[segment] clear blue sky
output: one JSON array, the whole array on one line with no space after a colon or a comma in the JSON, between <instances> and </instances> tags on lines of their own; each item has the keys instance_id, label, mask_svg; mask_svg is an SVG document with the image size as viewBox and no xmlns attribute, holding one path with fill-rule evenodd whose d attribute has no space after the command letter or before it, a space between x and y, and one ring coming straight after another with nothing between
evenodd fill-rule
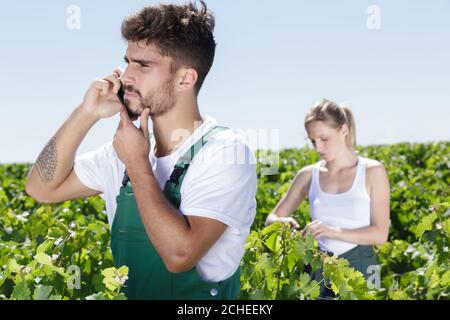
<instances>
[{"instance_id":1,"label":"clear blue sky","mask_svg":"<svg viewBox=\"0 0 450 320\"><path fill-rule=\"evenodd\" d=\"M257 0L234 1L210 0L206 2L216 17L216 40L218 44L215 62L199 97L201 111L236 129L279 129L279 147L302 147L305 143L304 116L314 102L324 97L340 102L348 102L355 114L357 125L357 140L361 145L393 143L404 141L416 142L449 140L450 86L450 0L421 1L417 0L379 1L351 0L279 1ZM126 46L120 35L121 20L128 14L156 1L83 0L33 1L8 1L0 12L1 65L0 90L0 163L34 161L45 144L80 102L91 81L97 77L109 74L116 67L121 65ZM118 121L116 116L99 123L92 129L80 147L78 153L94 150L113 137ZM66 11L71 4L81 8L81 29L69 30L66 25L69 15ZM366 11L370 5L377 5L380 10L380 29L368 29L367 21L372 15Z\"/></svg>"}]
</instances>

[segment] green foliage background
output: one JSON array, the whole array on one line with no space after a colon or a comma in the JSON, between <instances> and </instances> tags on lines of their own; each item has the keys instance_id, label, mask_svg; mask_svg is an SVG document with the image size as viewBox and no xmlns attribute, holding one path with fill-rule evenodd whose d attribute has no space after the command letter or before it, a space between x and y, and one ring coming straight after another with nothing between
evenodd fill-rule
<instances>
[{"instance_id":1,"label":"green foliage background","mask_svg":"<svg viewBox=\"0 0 450 320\"><path fill-rule=\"evenodd\" d=\"M381 146L358 147L358 154L384 162L387 169L391 185L391 225L389 242L375 248L381 267L381 287L368 287L361 274L348 266L345 260L327 256L320 252L312 238L302 239L287 226L279 224L264 228L264 220L289 187L297 172L304 166L318 161L318 155L309 148L281 150L278 174L259 176L257 196L258 210L251 234L248 238L241 270L241 299L316 299L319 293L319 283L311 279L311 272L320 268L331 281L332 289L343 299L448 299L450 292L449 248L450 244L450 141L424 144L400 144ZM29 164L0 165L0 299L125 299L120 289L126 279L127 268L113 268L109 242L109 231L102 199L98 197L66 202L54 205L40 205L24 192L25 178L30 168ZM309 221L309 203L305 200L294 214L303 228ZM258 168L261 173L274 161L273 154L258 151Z\"/></svg>"}]
</instances>

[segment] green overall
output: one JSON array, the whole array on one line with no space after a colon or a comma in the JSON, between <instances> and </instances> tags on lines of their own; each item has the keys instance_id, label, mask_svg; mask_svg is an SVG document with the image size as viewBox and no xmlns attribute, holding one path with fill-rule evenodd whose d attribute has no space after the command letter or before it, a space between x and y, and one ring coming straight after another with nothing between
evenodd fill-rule
<instances>
[{"instance_id":1,"label":"green overall","mask_svg":"<svg viewBox=\"0 0 450 320\"><path fill-rule=\"evenodd\" d=\"M128 299L203 300L213 300L236 299L240 289L240 268L229 278L220 282L208 282L201 279L195 267L186 272L178 273L170 273L150 241L141 219L131 184L125 171L124 181L116 200L117 206L111 232L111 247L116 267L126 265L129 269L128 279L125 284L123 291ZM205 145L210 137L227 128L217 126L211 129L188 150L178 161L164 189L164 193L167 199L178 210L181 202L180 189L190 163L199 150Z\"/></svg>"}]
</instances>

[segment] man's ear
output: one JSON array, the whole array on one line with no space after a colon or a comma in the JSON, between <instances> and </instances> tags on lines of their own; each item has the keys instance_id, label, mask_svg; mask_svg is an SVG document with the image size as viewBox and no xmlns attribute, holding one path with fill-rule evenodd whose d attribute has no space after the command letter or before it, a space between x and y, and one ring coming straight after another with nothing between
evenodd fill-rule
<instances>
[{"instance_id":1,"label":"man's ear","mask_svg":"<svg viewBox=\"0 0 450 320\"><path fill-rule=\"evenodd\" d=\"M183 69L179 70L179 75L178 80L179 78L178 86L181 91L184 91L189 89L194 88L198 78L198 74L196 70L192 68L181 68Z\"/></svg>"}]
</instances>

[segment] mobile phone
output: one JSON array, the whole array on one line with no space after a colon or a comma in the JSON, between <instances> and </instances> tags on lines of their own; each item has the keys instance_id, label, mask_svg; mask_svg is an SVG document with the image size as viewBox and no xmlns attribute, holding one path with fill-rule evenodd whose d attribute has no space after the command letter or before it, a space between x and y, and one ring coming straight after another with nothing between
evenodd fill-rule
<instances>
[{"instance_id":1,"label":"mobile phone","mask_svg":"<svg viewBox=\"0 0 450 320\"><path fill-rule=\"evenodd\" d=\"M124 101L124 93L123 86L122 84L117 94L118 97L121 102L125 107L130 118L135 118L135 116L131 114L129 110Z\"/></svg>"},{"instance_id":2,"label":"mobile phone","mask_svg":"<svg viewBox=\"0 0 450 320\"><path fill-rule=\"evenodd\" d=\"M122 104L125 105L124 98L124 92L122 84L117 94L118 97Z\"/></svg>"}]
</instances>

